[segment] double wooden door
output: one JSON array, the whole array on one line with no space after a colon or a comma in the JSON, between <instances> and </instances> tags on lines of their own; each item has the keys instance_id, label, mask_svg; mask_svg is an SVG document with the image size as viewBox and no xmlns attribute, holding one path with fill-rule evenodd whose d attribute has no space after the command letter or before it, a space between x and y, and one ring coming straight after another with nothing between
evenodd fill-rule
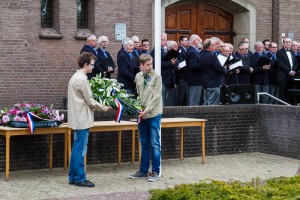
<instances>
[{"instance_id":1,"label":"double wooden door","mask_svg":"<svg viewBox=\"0 0 300 200\"><path fill-rule=\"evenodd\" d=\"M190 2L188 3L183 3L167 6L165 12L165 28L168 35L168 40L173 40L178 41L179 36L183 35L188 36L195 34L199 35L203 40L209 38L213 36L218 37L225 42L233 43L233 36L236 34L233 30L233 22L234 18L232 14L224 10L212 5L196 2Z\"/></svg>"}]
</instances>

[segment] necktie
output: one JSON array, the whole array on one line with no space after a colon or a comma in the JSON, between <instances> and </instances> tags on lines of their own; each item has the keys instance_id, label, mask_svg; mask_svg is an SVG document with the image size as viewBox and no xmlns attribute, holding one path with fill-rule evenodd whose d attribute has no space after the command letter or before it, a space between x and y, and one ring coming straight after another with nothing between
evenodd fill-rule
<instances>
[{"instance_id":1,"label":"necktie","mask_svg":"<svg viewBox=\"0 0 300 200\"><path fill-rule=\"evenodd\" d=\"M105 58L107 58L107 55L105 50L103 50L103 55L104 53Z\"/></svg>"},{"instance_id":2,"label":"necktie","mask_svg":"<svg viewBox=\"0 0 300 200\"><path fill-rule=\"evenodd\" d=\"M286 51L290 51L290 49L286 49Z\"/></svg>"},{"instance_id":3,"label":"necktie","mask_svg":"<svg viewBox=\"0 0 300 200\"><path fill-rule=\"evenodd\" d=\"M97 50L93 49L95 53L96 56L98 56L98 54Z\"/></svg>"},{"instance_id":4,"label":"necktie","mask_svg":"<svg viewBox=\"0 0 300 200\"><path fill-rule=\"evenodd\" d=\"M258 56L261 57L263 55L259 53L258 52Z\"/></svg>"},{"instance_id":5,"label":"necktie","mask_svg":"<svg viewBox=\"0 0 300 200\"><path fill-rule=\"evenodd\" d=\"M273 54L272 57L272 59L276 60L276 54Z\"/></svg>"},{"instance_id":6,"label":"necktie","mask_svg":"<svg viewBox=\"0 0 300 200\"><path fill-rule=\"evenodd\" d=\"M139 54L137 50L135 49L134 51L137 56L138 58L139 56Z\"/></svg>"},{"instance_id":7,"label":"necktie","mask_svg":"<svg viewBox=\"0 0 300 200\"><path fill-rule=\"evenodd\" d=\"M128 53L130 57L131 61L133 58L133 57L132 53Z\"/></svg>"}]
</instances>

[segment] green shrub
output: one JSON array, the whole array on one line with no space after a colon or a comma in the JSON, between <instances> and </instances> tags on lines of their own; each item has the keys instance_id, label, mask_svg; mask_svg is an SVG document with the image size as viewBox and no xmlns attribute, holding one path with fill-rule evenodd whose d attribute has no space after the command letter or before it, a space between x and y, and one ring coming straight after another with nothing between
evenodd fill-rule
<instances>
[{"instance_id":1,"label":"green shrub","mask_svg":"<svg viewBox=\"0 0 300 200\"><path fill-rule=\"evenodd\" d=\"M300 200L300 176L299 175L292 177L285 177L273 178L263 181L259 178L253 179L253 182L244 183L237 181L226 183L226 182L207 179L194 184L187 184L177 185L173 188L168 188L164 190L160 189L152 190L150 192L152 195L151 200L224 200L272 200L289 200L287 199L296 200Z\"/></svg>"}]
</instances>

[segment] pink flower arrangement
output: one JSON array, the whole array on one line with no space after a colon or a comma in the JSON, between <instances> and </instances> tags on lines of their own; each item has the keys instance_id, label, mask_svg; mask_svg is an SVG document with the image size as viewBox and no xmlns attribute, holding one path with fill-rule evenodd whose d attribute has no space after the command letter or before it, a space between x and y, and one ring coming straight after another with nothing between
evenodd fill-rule
<instances>
[{"instance_id":1,"label":"pink flower arrangement","mask_svg":"<svg viewBox=\"0 0 300 200\"><path fill-rule=\"evenodd\" d=\"M59 115L59 111L57 110L52 109L52 105L50 109L44 105L31 103L17 103L19 104L15 104L13 108L9 109L0 110L0 124L5 125L3 126L9 125L9 123L13 121L22 122L27 122L26 116L28 111L29 111L35 114L39 117L48 120L59 121L63 121L64 117L64 114Z\"/></svg>"}]
</instances>

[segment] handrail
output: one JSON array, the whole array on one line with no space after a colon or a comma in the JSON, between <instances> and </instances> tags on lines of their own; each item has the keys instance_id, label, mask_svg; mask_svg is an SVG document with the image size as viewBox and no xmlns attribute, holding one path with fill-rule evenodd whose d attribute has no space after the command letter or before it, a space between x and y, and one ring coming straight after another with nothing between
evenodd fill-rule
<instances>
[{"instance_id":1,"label":"handrail","mask_svg":"<svg viewBox=\"0 0 300 200\"><path fill-rule=\"evenodd\" d=\"M260 96L261 95L266 95L284 104L289 106L293 106L292 105L286 102L281 100L281 99L276 98L278 97L273 97L275 96L268 94L270 93L264 92L257 92L257 101L259 104Z\"/></svg>"}]
</instances>

